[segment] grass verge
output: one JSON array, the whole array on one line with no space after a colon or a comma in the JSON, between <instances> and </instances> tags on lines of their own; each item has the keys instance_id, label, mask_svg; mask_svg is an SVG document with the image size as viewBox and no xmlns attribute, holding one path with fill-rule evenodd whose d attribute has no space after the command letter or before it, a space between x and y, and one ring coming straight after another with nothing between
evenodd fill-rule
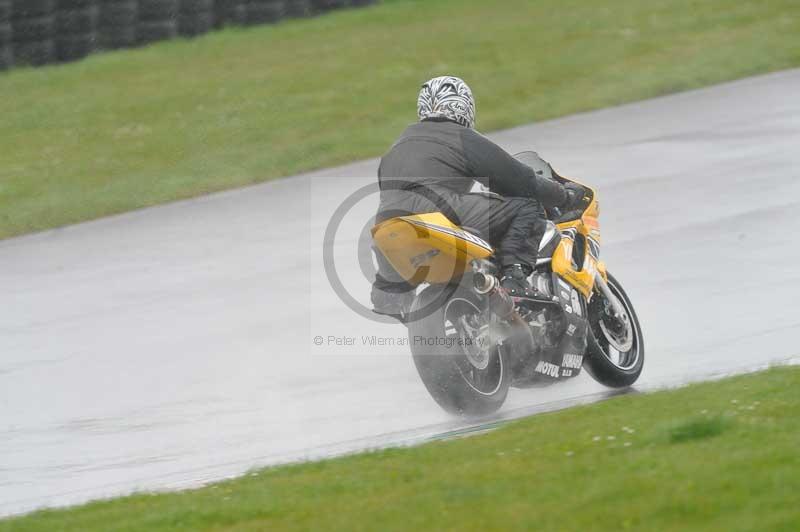
<instances>
[{"instance_id":1,"label":"grass verge","mask_svg":"<svg viewBox=\"0 0 800 532\"><path fill-rule=\"evenodd\" d=\"M0 75L0 239L16 235L381 154L405 125L415 119L415 98L420 82L446 72L463 76L472 86L478 100L478 128L491 130L673 92L800 64L800 11L795 0L597 0L510 0L500 3L477 0L391 0L376 6L244 30L227 30L190 41L166 42L142 49L95 55L79 63L32 70L19 69Z\"/></svg>"},{"instance_id":2,"label":"grass verge","mask_svg":"<svg viewBox=\"0 0 800 532\"><path fill-rule=\"evenodd\" d=\"M800 508L796 503L800 485L800 393L800 368L789 367L642 396L623 396L605 402L521 420L487 434L404 449L394 449L314 463L272 468L197 490L165 494L133 496L65 510L45 511L0 523L0 531L101 530L498 530L645 530L794 531L800 529Z\"/></svg>"}]
</instances>

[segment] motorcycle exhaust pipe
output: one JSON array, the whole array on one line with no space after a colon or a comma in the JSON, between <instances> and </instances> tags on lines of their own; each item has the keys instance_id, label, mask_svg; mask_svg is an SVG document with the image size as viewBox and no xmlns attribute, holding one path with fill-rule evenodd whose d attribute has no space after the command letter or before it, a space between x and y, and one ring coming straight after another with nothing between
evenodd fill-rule
<instances>
[{"instance_id":1,"label":"motorcycle exhaust pipe","mask_svg":"<svg viewBox=\"0 0 800 532\"><path fill-rule=\"evenodd\" d=\"M481 272L476 272L473 277L473 283L475 292L481 295L485 295L495 288L498 284L497 278L491 274L485 274Z\"/></svg>"},{"instance_id":2,"label":"motorcycle exhaust pipe","mask_svg":"<svg viewBox=\"0 0 800 532\"><path fill-rule=\"evenodd\" d=\"M480 272L475 272L473 279L474 291L481 296L488 297L489 308L495 315L513 325L512 332L508 337L515 337L525 343L525 348L521 351L529 353L536 352L537 348L530 328L518 314L511 296L501 287L498 279L493 275Z\"/></svg>"},{"instance_id":3,"label":"motorcycle exhaust pipe","mask_svg":"<svg viewBox=\"0 0 800 532\"><path fill-rule=\"evenodd\" d=\"M480 272L476 272L473 277L473 288L476 293L483 296L487 296L490 308L496 315L504 319L508 319L516 314L513 301L504 289L501 288L498 280L494 275Z\"/></svg>"}]
</instances>

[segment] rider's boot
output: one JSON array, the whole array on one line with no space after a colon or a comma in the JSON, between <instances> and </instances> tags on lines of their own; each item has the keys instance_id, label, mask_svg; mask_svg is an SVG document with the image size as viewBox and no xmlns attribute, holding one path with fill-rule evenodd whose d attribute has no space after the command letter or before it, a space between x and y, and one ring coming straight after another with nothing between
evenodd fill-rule
<instances>
[{"instance_id":1,"label":"rider's boot","mask_svg":"<svg viewBox=\"0 0 800 532\"><path fill-rule=\"evenodd\" d=\"M511 296L518 297L527 297L531 298L536 297L537 292L528 281L528 278L533 271L529 266L520 264L514 264L503 268L502 276L500 281L501 287L505 289Z\"/></svg>"}]
</instances>

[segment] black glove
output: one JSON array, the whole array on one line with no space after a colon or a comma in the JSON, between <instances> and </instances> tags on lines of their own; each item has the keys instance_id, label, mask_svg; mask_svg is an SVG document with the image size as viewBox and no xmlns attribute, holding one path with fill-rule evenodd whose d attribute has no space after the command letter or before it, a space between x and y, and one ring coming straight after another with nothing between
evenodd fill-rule
<instances>
[{"instance_id":1,"label":"black glove","mask_svg":"<svg viewBox=\"0 0 800 532\"><path fill-rule=\"evenodd\" d=\"M577 183L568 182L564 184L567 199L562 207L563 211L569 211L580 208L584 208L585 188Z\"/></svg>"}]
</instances>

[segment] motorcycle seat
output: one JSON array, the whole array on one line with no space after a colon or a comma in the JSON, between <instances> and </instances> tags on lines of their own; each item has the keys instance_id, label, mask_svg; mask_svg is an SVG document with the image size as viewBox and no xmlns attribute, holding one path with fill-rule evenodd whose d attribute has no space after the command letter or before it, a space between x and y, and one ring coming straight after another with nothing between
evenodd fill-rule
<instances>
[{"instance_id":1,"label":"motorcycle seat","mask_svg":"<svg viewBox=\"0 0 800 532\"><path fill-rule=\"evenodd\" d=\"M484 240L486 240L485 236L481 231L476 228L468 226L462 226L464 225L458 227L462 228L461 229L478 237Z\"/></svg>"},{"instance_id":2,"label":"motorcycle seat","mask_svg":"<svg viewBox=\"0 0 800 532\"><path fill-rule=\"evenodd\" d=\"M539 257L550 257L554 252L560 241L560 237L554 225L553 228L546 232L539 246ZM459 228L484 240L486 240L485 235L479 229L469 226L462 226Z\"/></svg>"}]
</instances>

